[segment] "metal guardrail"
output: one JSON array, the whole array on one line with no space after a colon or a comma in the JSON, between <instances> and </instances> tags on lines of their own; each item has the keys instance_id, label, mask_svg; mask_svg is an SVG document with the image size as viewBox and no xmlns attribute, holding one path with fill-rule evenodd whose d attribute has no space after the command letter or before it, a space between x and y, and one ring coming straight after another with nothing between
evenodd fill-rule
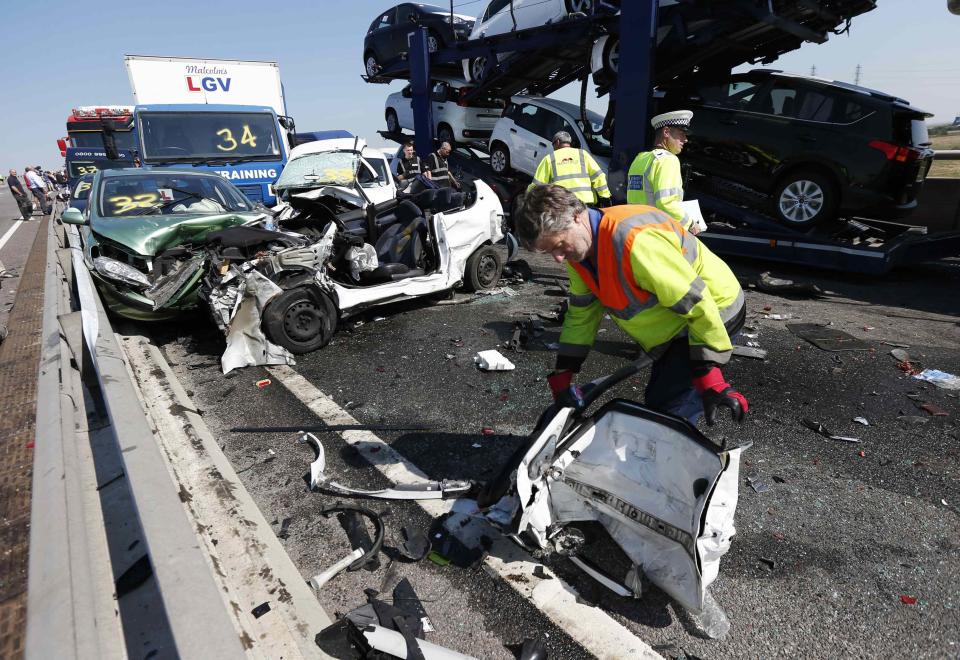
<instances>
[{"instance_id":1,"label":"metal guardrail","mask_svg":"<svg viewBox=\"0 0 960 660\"><path fill-rule=\"evenodd\" d=\"M191 524L144 412L114 333L84 262L76 228L62 226L55 217L49 226L41 357L37 401L38 414L33 475L26 652L28 658L160 657L237 658L245 653Z\"/></svg>"}]
</instances>

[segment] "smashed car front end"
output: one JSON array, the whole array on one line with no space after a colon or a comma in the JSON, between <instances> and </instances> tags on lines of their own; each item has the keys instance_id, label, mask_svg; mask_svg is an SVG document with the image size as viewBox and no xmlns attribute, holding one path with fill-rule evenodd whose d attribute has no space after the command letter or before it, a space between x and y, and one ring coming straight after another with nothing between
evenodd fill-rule
<instances>
[{"instance_id":1,"label":"smashed car front end","mask_svg":"<svg viewBox=\"0 0 960 660\"><path fill-rule=\"evenodd\" d=\"M158 321L172 319L184 311L195 307L199 301L198 292L204 272L205 255L202 246L206 234L223 228L256 222L261 216L257 214L236 213L211 216L179 218L177 223L159 223L152 217L107 221L107 228L94 224L85 232L85 258L95 283L108 309L119 316L138 321Z\"/></svg>"}]
</instances>

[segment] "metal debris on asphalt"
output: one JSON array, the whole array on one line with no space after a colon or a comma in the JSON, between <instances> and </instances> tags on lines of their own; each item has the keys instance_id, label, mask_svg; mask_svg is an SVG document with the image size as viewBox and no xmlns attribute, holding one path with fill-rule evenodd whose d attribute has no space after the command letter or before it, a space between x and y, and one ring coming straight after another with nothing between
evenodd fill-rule
<instances>
[{"instance_id":1,"label":"metal debris on asphalt","mask_svg":"<svg viewBox=\"0 0 960 660\"><path fill-rule=\"evenodd\" d=\"M760 475L748 475L746 478L747 482L756 493L761 494L770 491L771 487L758 476Z\"/></svg>"},{"instance_id":2,"label":"metal debris on asphalt","mask_svg":"<svg viewBox=\"0 0 960 660\"><path fill-rule=\"evenodd\" d=\"M816 432L822 436L832 440L857 443L861 442L861 440L853 437L837 435L827 429L822 423L803 418L802 421L803 425Z\"/></svg>"},{"instance_id":3,"label":"metal debris on asphalt","mask_svg":"<svg viewBox=\"0 0 960 660\"><path fill-rule=\"evenodd\" d=\"M865 351L871 348L869 344L843 331L828 327L823 325L803 323L793 323L786 326L790 332L823 350L831 352L848 351Z\"/></svg>"},{"instance_id":4,"label":"metal debris on asphalt","mask_svg":"<svg viewBox=\"0 0 960 660\"><path fill-rule=\"evenodd\" d=\"M791 280L772 277L769 272L765 272L760 275L759 281L755 282L755 288L760 291L767 293L797 297L805 297L810 298L822 296L824 292L814 284L806 282L795 282Z\"/></svg>"}]
</instances>

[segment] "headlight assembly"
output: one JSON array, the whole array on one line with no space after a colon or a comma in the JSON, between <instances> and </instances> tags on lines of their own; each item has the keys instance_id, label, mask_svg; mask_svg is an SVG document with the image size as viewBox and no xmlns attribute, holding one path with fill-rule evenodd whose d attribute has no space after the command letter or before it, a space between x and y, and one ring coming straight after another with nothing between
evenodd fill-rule
<instances>
[{"instance_id":1,"label":"headlight assembly","mask_svg":"<svg viewBox=\"0 0 960 660\"><path fill-rule=\"evenodd\" d=\"M106 257L100 256L93 259L94 268L97 272L104 277L130 286L136 288L145 288L150 286L150 282L146 275L125 263Z\"/></svg>"}]
</instances>

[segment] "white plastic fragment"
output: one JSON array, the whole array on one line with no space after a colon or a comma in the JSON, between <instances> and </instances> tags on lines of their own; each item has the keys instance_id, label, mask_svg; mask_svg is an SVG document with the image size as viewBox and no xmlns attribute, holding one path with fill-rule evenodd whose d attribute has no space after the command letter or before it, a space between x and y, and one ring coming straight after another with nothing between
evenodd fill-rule
<instances>
[{"instance_id":1,"label":"white plastic fragment","mask_svg":"<svg viewBox=\"0 0 960 660\"><path fill-rule=\"evenodd\" d=\"M865 426L870 426L869 422L866 418L858 416L858 417L853 418L853 420L851 421L861 424Z\"/></svg>"},{"instance_id":2,"label":"white plastic fragment","mask_svg":"<svg viewBox=\"0 0 960 660\"><path fill-rule=\"evenodd\" d=\"M515 365L498 351L495 350L479 351L474 359L475 362L480 369L490 371L507 371L515 369Z\"/></svg>"},{"instance_id":3,"label":"white plastic fragment","mask_svg":"<svg viewBox=\"0 0 960 660\"><path fill-rule=\"evenodd\" d=\"M334 577L348 567L355 561L364 555L364 551L362 548L356 548L349 554L322 572L314 576L310 580L310 584L315 591L319 591L322 587Z\"/></svg>"},{"instance_id":4,"label":"white plastic fragment","mask_svg":"<svg viewBox=\"0 0 960 660\"><path fill-rule=\"evenodd\" d=\"M925 369L920 373L913 376L916 379L922 380L933 384L943 389L954 390L960 390L960 377L954 375L943 371L930 369Z\"/></svg>"}]
</instances>

